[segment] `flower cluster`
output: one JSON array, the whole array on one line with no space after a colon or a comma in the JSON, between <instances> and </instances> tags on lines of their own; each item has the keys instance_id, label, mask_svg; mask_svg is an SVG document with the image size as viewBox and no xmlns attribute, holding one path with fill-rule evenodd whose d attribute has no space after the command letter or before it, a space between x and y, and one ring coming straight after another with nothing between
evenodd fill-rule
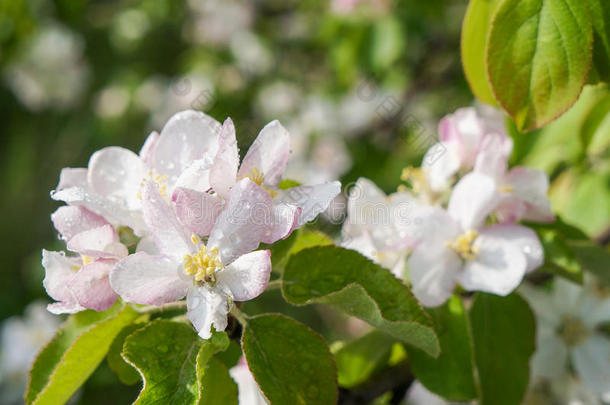
<instances>
[{"instance_id":1,"label":"flower cluster","mask_svg":"<svg viewBox=\"0 0 610 405\"><path fill-rule=\"evenodd\" d=\"M65 168L52 198L67 203L52 215L53 222L71 254L43 251L43 265L46 271L44 285L49 295L57 301L48 308L55 313L73 313L84 309L105 310L119 298L137 304L160 305L180 300L186 296L187 315L203 339L210 336L212 325L217 330L225 330L228 315L234 301L250 300L263 292L269 280L271 270L270 251L258 249L260 243L270 244L287 237L296 229L323 212L340 191L340 182L300 186L284 189L279 185L290 154L290 137L285 128L276 120L264 127L240 163L235 128L230 118L221 124L201 112L185 111L172 116L160 133L152 132L138 155L121 147L107 147L93 154L87 168Z\"/></svg>"},{"instance_id":2,"label":"flower cluster","mask_svg":"<svg viewBox=\"0 0 610 405\"><path fill-rule=\"evenodd\" d=\"M400 178L408 184L400 186L397 192L387 196L368 179L360 179L349 195L348 214L343 230L344 245L358 251L391 270L399 277L405 277L405 267L415 295L425 306L439 306L448 299L458 283L467 290L507 295L518 287L525 274L539 267L543 261L542 247L535 232L516 222L522 220L548 222L554 219L546 194L549 186L548 177L542 172L522 167L508 168L508 159L512 151L512 141L494 117L484 116L472 108L464 108L446 117L439 124L439 141L430 148L424 157L422 168L405 168Z\"/></svg>"}]
</instances>

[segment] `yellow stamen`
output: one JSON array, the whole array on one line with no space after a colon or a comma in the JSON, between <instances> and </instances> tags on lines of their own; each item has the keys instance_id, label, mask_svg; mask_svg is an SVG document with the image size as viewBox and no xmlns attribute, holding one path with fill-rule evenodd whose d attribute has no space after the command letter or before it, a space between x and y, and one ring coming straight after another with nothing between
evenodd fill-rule
<instances>
[{"instance_id":1,"label":"yellow stamen","mask_svg":"<svg viewBox=\"0 0 610 405\"><path fill-rule=\"evenodd\" d=\"M251 180L255 183L261 187L264 181L264 173L263 173L257 168L252 168L247 176Z\"/></svg>"},{"instance_id":2,"label":"yellow stamen","mask_svg":"<svg viewBox=\"0 0 610 405\"><path fill-rule=\"evenodd\" d=\"M193 243L199 246L199 250L195 254L191 255L188 254L183 257L183 266L186 274L193 277L194 281L200 284L209 283L213 285L216 281L215 272L224 268L223 264L218 256L218 248L213 248L208 250L206 246L202 244L200 239L197 235L192 235L191 239Z\"/></svg>"},{"instance_id":3,"label":"yellow stamen","mask_svg":"<svg viewBox=\"0 0 610 405\"><path fill-rule=\"evenodd\" d=\"M168 194L167 187L168 187L167 183L168 177L167 175L160 175L149 170L147 177L144 177L141 182L140 187L144 187L143 186L147 180L153 181L155 183L160 194L163 198L167 198ZM137 193L137 198L141 200L142 198L142 192L140 189Z\"/></svg>"},{"instance_id":4,"label":"yellow stamen","mask_svg":"<svg viewBox=\"0 0 610 405\"><path fill-rule=\"evenodd\" d=\"M471 260L475 259L479 251L478 247L473 245L474 242L478 236L478 232L475 230L468 230L467 232L457 237L455 241L449 242L446 243L446 246L452 249L465 260Z\"/></svg>"},{"instance_id":5,"label":"yellow stamen","mask_svg":"<svg viewBox=\"0 0 610 405\"><path fill-rule=\"evenodd\" d=\"M425 174L421 168L405 167L402 171L400 178L401 180L410 184L414 192L418 193L426 189L427 185Z\"/></svg>"},{"instance_id":6,"label":"yellow stamen","mask_svg":"<svg viewBox=\"0 0 610 405\"><path fill-rule=\"evenodd\" d=\"M512 193L514 192L514 188L512 185L508 184L498 188L498 190L500 193L507 194Z\"/></svg>"}]
</instances>

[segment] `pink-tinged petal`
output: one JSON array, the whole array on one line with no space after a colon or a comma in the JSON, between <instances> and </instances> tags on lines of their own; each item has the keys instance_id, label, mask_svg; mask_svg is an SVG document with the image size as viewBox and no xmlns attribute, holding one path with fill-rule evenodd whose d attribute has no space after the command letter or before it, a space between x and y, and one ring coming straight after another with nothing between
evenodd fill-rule
<instances>
[{"instance_id":1,"label":"pink-tinged petal","mask_svg":"<svg viewBox=\"0 0 610 405\"><path fill-rule=\"evenodd\" d=\"M152 131L149 135L145 141L139 153L140 158L147 166L152 167L152 161L159 137L159 135L156 131Z\"/></svg>"},{"instance_id":2,"label":"pink-tinged petal","mask_svg":"<svg viewBox=\"0 0 610 405\"><path fill-rule=\"evenodd\" d=\"M123 202L128 209L137 209L141 206L138 197L138 192L140 184L147 174L147 170L144 164L138 155L129 150L119 147L108 147L95 152L91 157L88 167L88 180L92 190L96 193L103 196L108 199Z\"/></svg>"},{"instance_id":3,"label":"pink-tinged petal","mask_svg":"<svg viewBox=\"0 0 610 405\"><path fill-rule=\"evenodd\" d=\"M144 185L143 199L142 203L144 219L157 245L162 253L173 258L179 263L185 255L193 252L194 246L189 235L186 230L179 222L173 210L162 197L153 182L147 181Z\"/></svg>"},{"instance_id":4,"label":"pink-tinged petal","mask_svg":"<svg viewBox=\"0 0 610 405\"><path fill-rule=\"evenodd\" d=\"M245 157L239 170L238 177L242 178L248 176L254 168L264 174L264 186L277 187L280 181L290 154L290 137L288 131L276 120L266 125L261 131L250 147Z\"/></svg>"},{"instance_id":5,"label":"pink-tinged petal","mask_svg":"<svg viewBox=\"0 0 610 405\"><path fill-rule=\"evenodd\" d=\"M426 177L426 180L431 190L437 192L443 192L450 186L450 182L459 170L461 164L458 149L454 143L438 143L429 148L422 161L422 168Z\"/></svg>"},{"instance_id":6,"label":"pink-tinged petal","mask_svg":"<svg viewBox=\"0 0 610 405\"><path fill-rule=\"evenodd\" d=\"M181 276L182 265L165 256L153 256L143 252L138 252L117 262L110 274L110 283L114 291L125 301L139 304L154 305L161 305L179 300L185 296L190 285L189 278Z\"/></svg>"},{"instance_id":7,"label":"pink-tinged petal","mask_svg":"<svg viewBox=\"0 0 610 405\"><path fill-rule=\"evenodd\" d=\"M571 359L577 375L583 382L587 386L598 395L605 397L610 396L610 340L604 335L600 333L594 333L592 336L579 345L573 348L571 352Z\"/></svg>"},{"instance_id":8,"label":"pink-tinged petal","mask_svg":"<svg viewBox=\"0 0 610 405\"><path fill-rule=\"evenodd\" d=\"M116 226L124 225L132 228L137 235L145 235L148 231L142 217L141 211L131 211L126 207L124 203L109 200L99 195L82 188L76 187L72 187L51 193L51 197L57 201L62 201L70 205L84 207L103 217Z\"/></svg>"},{"instance_id":9,"label":"pink-tinged petal","mask_svg":"<svg viewBox=\"0 0 610 405\"><path fill-rule=\"evenodd\" d=\"M265 231L261 240L263 243L270 244L274 243L279 240L289 237L298 226L299 220L302 210L301 208L290 204L281 203L273 205L272 212L271 222Z\"/></svg>"},{"instance_id":10,"label":"pink-tinged petal","mask_svg":"<svg viewBox=\"0 0 610 405\"><path fill-rule=\"evenodd\" d=\"M466 261L463 272L458 276L458 280L465 289L472 291L481 291L503 296L508 295L517 288L523 279L527 266L527 259L518 245L513 244L493 230L483 229L473 245L478 251L475 259Z\"/></svg>"},{"instance_id":11,"label":"pink-tinged petal","mask_svg":"<svg viewBox=\"0 0 610 405\"><path fill-rule=\"evenodd\" d=\"M385 205L386 197L385 193L381 190L371 181L365 178L359 178L354 186L350 190L347 205L347 217L344 226L344 230L350 234L354 232L359 234L362 228L368 228L373 224L377 217L376 213L378 212L377 208Z\"/></svg>"},{"instance_id":12,"label":"pink-tinged petal","mask_svg":"<svg viewBox=\"0 0 610 405\"><path fill-rule=\"evenodd\" d=\"M231 119L227 118L223 125L221 133L219 137L219 148L210 171L210 182L214 191L224 198L227 198L236 181L239 164L239 154L234 125Z\"/></svg>"},{"instance_id":13,"label":"pink-tinged petal","mask_svg":"<svg viewBox=\"0 0 610 405\"><path fill-rule=\"evenodd\" d=\"M282 192L276 199L277 201L293 205L300 207L302 211L297 223L297 228L314 219L321 213L326 210L332 201L341 191L341 183L337 181L311 186L300 186L291 188Z\"/></svg>"},{"instance_id":14,"label":"pink-tinged petal","mask_svg":"<svg viewBox=\"0 0 610 405\"><path fill-rule=\"evenodd\" d=\"M57 191L72 187L89 188L87 176L88 170L85 168L63 168L60 173L60 179L58 184L56 188Z\"/></svg>"},{"instance_id":15,"label":"pink-tinged petal","mask_svg":"<svg viewBox=\"0 0 610 405\"><path fill-rule=\"evenodd\" d=\"M513 199L517 199L522 204L518 205L509 200L501 204L498 208L498 215L502 221L511 219L544 222L550 222L554 221L554 216L551 210L551 205L547 195L549 187L549 180L547 175L542 171L521 167L517 167L510 170L504 181L505 185L510 186L509 196Z\"/></svg>"},{"instance_id":16,"label":"pink-tinged petal","mask_svg":"<svg viewBox=\"0 0 610 405\"><path fill-rule=\"evenodd\" d=\"M502 224L488 227L485 228L485 234L490 235L498 239L503 239L505 243L510 244L518 248L525 257L527 261L526 273L532 271L543 265L544 260L544 252L540 241L536 233L531 229L524 226L513 224Z\"/></svg>"},{"instance_id":17,"label":"pink-tinged petal","mask_svg":"<svg viewBox=\"0 0 610 405\"><path fill-rule=\"evenodd\" d=\"M194 287L189 290L187 297L187 316L199 334L200 338L207 339L211 338L211 328L213 325L216 331L224 331L228 325L227 317L229 309L229 296L219 288L211 289L206 286Z\"/></svg>"},{"instance_id":18,"label":"pink-tinged petal","mask_svg":"<svg viewBox=\"0 0 610 405\"><path fill-rule=\"evenodd\" d=\"M120 252L116 246L119 242L118 235L112 226L108 224L79 233L69 240L67 244L67 248L72 251L84 255L95 257L110 257L118 258L126 256L127 251L124 247Z\"/></svg>"},{"instance_id":19,"label":"pink-tinged petal","mask_svg":"<svg viewBox=\"0 0 610 405\"><path fill-rule=\"evenodd\" d=\"M443 304L452 295L456 282L456 278L462 266L459 256L454 252L443 245L433 244L429 245L423 245L416 247L408 260L408 265L413 294L424 306L431 307L435 307Z\"/></svg>"},{"instance_id":20,"label":"pink-tinged petal","mask_svg":"<svg viewBox=\"0 0 610 405\"><path fill-rule=\"evenodd\" d=\"M482 142L481 149L477 155L474 170L478 172L489 176L494 179L501 179L506 173L508 165L508 160L512 152L513 146L513 142L511 138L503 134L492 133L487 135Z\"/></svg>"},{"instance_id":21,"label":"pink-tinged petal","mask_svg":"<svg viewBox=\"0 0 610 405\"><path fill-rule=\"evenodd\" d=\"M102 217L83 207L75 206L61 206L50 216L55 228L61 235L64 240L69 240L76 235L82 232L108 224L108 222Z\"/></svg>"},{"instance_id":22,"label":"pink-tinged petal","mask_svg":"<svg viewBox=\"0 0 610 405\"><path fill-rule=\"evenodd\" d=\"M484 222L487 216L494 210L498 203L499 199L495 181L489 177L478 173L472 172L463 177L456 185L453 190L448 206L448 212L460 225L464 231L472 229L478 229Z\"/></svg>"},{"instance_id":23,"label":"pink-tinged petal","mask_svg":"<svg viewBox=\"0 0 610 405\"><path fill-rule=\"evenodd\" d=\"M109 281L109 274L114 266L115 261L103 260L98 260L82 267L68 283L68 286L75 296L81 306L98 311L102 311L111 307L118 297L111 287Z\"/></svg>"},{"instance_id":24,"label":"pink-tinged petal","mask_svg":"<svg viewBox=\"0 0 610 405\"><path fill-rule=\"evenodd\" d=\"M174 183L181 173L196 160L204 159L215 155L218 147L217 137L220 132L221 126L217 121L202 112L190 110L186 110L173 115L164 126L156 147L152 166L158 174L169 176L170 183Z\"/></svg>"},{"instance_id":25,"label":"pink-tinged petal","mask_svg":"<svg viewBox=\"0 0 610 405\"><path fill-rule=\"evenodd\" d=\"M150 255L162 255L152 236L144 236L139 242L136 248L136 252L144 252Z\"/></svg>"},{"instance_id":26,"label":"pink-tinged petal","mask_svg":"<svg viewBox=\"0 0 610 405\"><path fill-rule=\"evenodd\" d=\"M43 283L47 293L51 298L64 304L55 306L53 311L49 310L55 313L61 313L62 308L68 311L70 308L76 311L79 306L75 296L68 287L68 283L75 275L82 264L81 260L78 258L67 257L63 252L54 252L43 250L42 255L42 265L45 270L45 276Z\"/></svg>"},{"instance_id":27,"label":"pink-tinged petal","mask_svg":"<svg viewBox=\"0 0 610 405\"><path fill-rule=\"evenodd\" d=\"M79 304L75 301L70 302L57 302L47 305L47 310L51 313L57 315L69 314L73 314L82 311L86 309Z\"/></svg>"},{"instance_id":28,"label":"pink-tinged petal","mask_svg":"<svg viewBox=\"0 0 610 405\"><path fill-rule=\"evenodd\" d=\"M178 178L173 186L170 184L168 189L186 188L201 192L206 192L211 189L210 178L210 174L211 160L207 159L201 159L195 161L189 166L182 173Z\"/></svg>"},{"instance_id":29,"label":"pink-tinged petal","mask_svg":"<svg viewBox=\"0 0 610 405\"><path fill-rule=\"evenodd\" d=\"M457 145L461 162L461 167L469 168L473 166L481 143L485 135L485 127L475 108L470 107L460 109L442 120L439 129L442 141L453 142Z\"/></svg>"},{"instance_id":30,"label":"pink-tinged petal","mask_svg":"<svg viewBox=\"0 0 610 405\"><path fill-rule=\"evenodd\" d=\"M269 250L263 250L250 253L242 256L216 274L218 284L229 289L235 301L248 301L260 295L265 289L269 281L271 270L271 254Z\"/></svg>"},{"instance_id":31,"label":"pink-tinged petal","mask_svg":"<svg viewBox=\"0 0 610 405\"><path fill-rule=\"evenodd\" d=\"M206 192L200 192L190 189L178 188L174 191L173 198L175 205L176 214L180 222L190 231L194 234L202 236L209 235L214 225L224 206L224 200L218 196L210 194Z\"/></svg>"},{"instance_id":32,"label":"pink-tinged petal","mask_svg":"<svg viewBox=\"0 0 610 405\"><path fill-rule=\"evenodd\" d=\"M247 178L239 181L232 190L229 199L217 220L212 230L207 244L209 248L218 248L222 262L227 265L240 256L255 250L259 245L261 241L270 236L275 214L272 200L268 192Z\"/></svg>"},{"instance_id":33,"label":"pink-tinged petal","mask_svg":"<svg viewBox=\"0 0 610 405\"><path fill-rule=\"evenodd\" d=\"M242 357L238 364L229 370L229 374L237 384L238 388L238 404L257 405L268 405L268 402L258 386L250 370L249 369L244 357Z\"/></svg>"}]
</instances>

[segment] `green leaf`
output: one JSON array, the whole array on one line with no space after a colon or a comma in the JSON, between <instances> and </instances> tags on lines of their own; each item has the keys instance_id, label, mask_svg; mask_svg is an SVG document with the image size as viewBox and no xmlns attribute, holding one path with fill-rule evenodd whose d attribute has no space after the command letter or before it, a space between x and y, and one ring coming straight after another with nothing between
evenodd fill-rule
<instances>
[{"instance_id":1,"label":"green leaf","mask_svg":"<svg viewBox=\"0 0 610 405\"><path fill-rule=\"evenodd\" d=\"M288 302L295 305L305 305L313 303L323 303L332 305L351 315L359 318L402 341L421 349L434 356L439 355L439 343L432 326L432 322L423 310L406 285L394 277L392 273L374 263L367 258L354 251L332 246L308 248L290 257L283 276L282 292Z\"/></svg>"},{"instance_id":2,"label":"green leaf","mask_svg":"<svg viewBox=\"0 0 610 405\"><path fill-rule=\"evenodd\" d=\"M446 303L440 307L427 310L433 320L441 346L441 354L436 359L417 349L408 349L408 353L412 371L419 381L429 390L447 399L458 401L467 401L477 397L473 359L472 344L468 324L467 315L459 297L454 296Z\"/></svg>"},{"instance_id":3,"label":"green leaf","mask_svg":"<svg viewBox=\"0 0 610 405\"><path fill-rule=\"evenodd\" d=\"M564 209L559 210L559 212L565 220L576 225L585 231L589 236L593 237L597 236L607 230L610 225L610 171L602 172L589 171L581 174L576 178L576 182L570 191L570 198ZM552 195L551 201L556 202L556 196Z\"/></svg>"},{"instance_id":4,"label":"green leaf","mask_svg":"<svg viewBox=\"0 0 610 405\"><path fill-rule=\"evenodd\" d=\"M242 355L241 348L240 344L233 340L231 340L228 348L224 351L219 352L214 356L217 358L228 368L231 368L237 364Z\"/></svg>"},{"instance_id":5,"label":"green leaf","mask_svg":"<svg viewBox=\"0 0 610 405\"><path fill-rule=\"evenodd\" d=\"M140 375L135 368L125 361L121 355L125 340L130 334L145 326L142 324L133 324L124 328L115 338L109 350L107 357L107 361L111 369L115 372L122 383L128 385L133 385L140 381L141 379Z\"/></svg>"},{"instance_id":6,"label":"green leaf","mask_svg":"<svg viewBox=\"0 0 610 405\"><path fill-rule=\"evenodd\" d=\"M238 387L231 377L227 368L221 361L215 358L211 358L202 365L198 361L197 366L197 374L201 389L201 398L197 405L238 405Z\"/></svg>"},{"instance_id":7,"label":"green leaf","mask_svg":"<svg viewBox=\"0 0 610 405\"><path fill-rule=\"evenodd\" d=\"M499 0L470 0L463 22L461 37L461 54L462 64L466 78L474 95L481 101L495 106L496 102L487 78L485 59L485 48L492 16L497 7Z\"/></svg>"},{"instance_id":8,"label":"green leaf","mask_svg":"<svg viewBox=\"0 0 610 405\"><path fill-rule=\"evenodd\" d=\"M592 241L588 240L573 240L568 242L570 247L578 259L585 270L597 276L598 280L606 286L610 286L610 272L609 268L610 258L610 252Z\"/></svg>"},{"instance_id":9,"label":"green leaf","mask_svg":"<svg viewBox=\"0 0 610 405\"><path fill-rule=\"evenodd\" d=\"M288 238L277 242L271 245L264 246L264 248L269 248L272 253L271 257L272 259L273 271L281 274L290 256L306 248L317 246L325 246L334 244L331 238L325 234L319 231L304 229L303 228L296 231Z\"/></svg>"},{"instance_id":10,"label":"green leaf","mask_svg":"<svg viewBox=\"0 0 610 405\"><path fill-rule=\"evenodd\" d=\"M405 35L399 20L390 13L387 16L376 21L372 28L371 37L371 44L370 52L371 64L374 70L381 72L391 67L392 64L398 60L405 50Z\"/></svg>"},{"instance_id":11,"label":"green leaf","mask_svg":"<svg viewBox=\"0 0 610 405\"><path fill-rule=\"evenodd\" d=\"M521 403L529 381L529 365L530 359L535 349L535 318L527 303L517 294L501 297L489 294L478 293L475 297L470 313L476 367L478 371L481 394L479 404L484 405L517 405Z\"/></svg>"},{"instance_id":12,"label":"green leaf","mask_svg":"<svg viewBox=\"0 0 610 405\"><path fill-rule=\"evenodd\" d=\"M568 109L577 99L586 81L591 62L592 26L586 4L581 0L502 0L493 19L486 50L486 56L488 76L495 97L504 110L512 116L520 130L529 130L540 127L556 118Z\"/></svg>"},{"instance_id":13,"label":"green leaf","mask_svg":"<svg viewBox=\"0 0 610 405\"><path fill-rule=\"evenodd\" d=\"M105 357L114 339L126 325L128 325L141 315L129 306L122 307L118 302L110 309L104 312L84 311L69 317L53 339L39 354L32 367L25 399L27 403L40 405L65 403L87 379Z\"/></svg>"},{"instance_id":14,"label":"green leaf","mask_svg":"<svg viewBox=\"0 0 610 405\"><path fill-rule=\"evenodd\" d=\"M378 330L374 330L359 338L345 344L333 353L337 364L339 386L347 388L351 388L365 381L384 364L389 360L393 345L396 341L396 339Z\"/></svg>"},{"instance_id":15,"label":"green leaf","mask_svg":"<svg viewBox=\"0 0 610 405\"><path fill-rule=\"evenodd\" d=\"M591 156L603 155L608 149L610 145L610 96L607 96L602 99L592 108L583 124L581 131L581 138L584 152Z\"/></svg>"},{"instance_id":16,"label":"green leaf","mask_svg":"<svg viewBox=\"0 0 610 405\"><path fill-rule=\"evenodd\" d=\"M565 238L555 229L549 229L537 228L536 230L542 244L544 251L545 262L542 267L541 270L556 274L581 285L583 281L583 274L582 267L576 256L568 244Z\"/></svg>"},{"instance_id":17,"label":"green leaf","mask_svg":"<svg viewBox=\"0 0 610 405\"><path fill-rule=\"evenodd\" d=\"M242 337L242 347L250 369L260 388L272 404L294 404L298 405L317 404L335 404L338 398L336 368L327 344L323 338L303 324L282 315L262 315L249 319Z\"/></svg>"},{"instance_id":18,"label":"green leaf","mask_svg":"<svg viewBox=\"0 0 610 405\"><path fill-rule=\"evenodd\" d=\"M286 190L291 188L296 187L301 185L301 183L297 181L289 179L282 179L279 184L278 187L280 190Z\"/></svg>"},{"instance_id":19,"label":"green leaf","mask_svg":"<svg viewBox=\"0 0 610 405\"><path fill-rule=\"evenodd\" d=\"M585 0L589 7L590 15L592 20L594 32L593 53L593 65L600 80L608 82L610 79L610 3L606 0Z\"/></svg>"},{"instance_id":20,"label":"green leaf","mask_svg":"<svg viewBox=\"0 0 610 405\"><path fill-rule=\"evenodd\" d=\"M201 345L201 341L192 327L186 324L164 320L157 320L130 335L125 342L123 352L123 358L139 371L144 381L144 385L135 403L140 405L149 404L194 404L198 400L199 392L199 386L196 373L196 361Z\"/></svg>"}]
</instances>

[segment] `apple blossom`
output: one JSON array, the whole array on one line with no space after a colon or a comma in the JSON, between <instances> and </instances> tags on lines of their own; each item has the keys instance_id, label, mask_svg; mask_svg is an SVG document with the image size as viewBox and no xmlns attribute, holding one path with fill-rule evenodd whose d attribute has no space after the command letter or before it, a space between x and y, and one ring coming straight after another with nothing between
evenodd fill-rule
<instances>
[{"instance_id":1,"label":"apple blossom","mask_svg":"<svg viewBox=\"0 0 610 405\"><path fill-rule=\"evenodd\" d=\"M238 403L245 405L266 405L269 403L258 386L252 374L244 357L242 357L236 366L232 367L229 371L230 375L237 384L238 388Z\"/></svg>"},{"instance_id":2,"label":"apple blossom","mask_svg":"<svg viewBox=\"0 0 610 405\"><path fill-rule=\"evenodd\" d=\"M247 177L235 184L227 198L227 203L214 225L206 243L181 225L170 206L160 193L156 184L151 181L145 182L142 199L144 218L156 243L159 253L153 254L141 251L118 262L110 277L112 287L126 301L140 304L159 305L179 300L186 296L187 315L201 337L210 338L212 324L218 332L227 327L227 315L234 301L246 301L254 298L263 292L269 280L271 269L270 252L266 250L252 252L264 240L272 238L282 239L293 230L298 216L298 211L291 210L283 211L283 216L275 212L270 195Z\"/></svg>"},{"instance_id":3,"label":"apple blossom","mask_svg":"<svg viewBox=\"0 0 610 405\"><path fill-rule=\"evenodd\" d=\"M64 206L57 209L51 217L55 227L67 243L67 249L78 254L80 256L66 256L64 252L58 252L43 250L42 255L42 264L45 269L45 276L43 284L49 296L59 302L48 305L48 311L56 314L67 313L73 313L86 309L104 310L110 307L116 300L117 296L110 286L108 276L116 261L128 255L127 247L120 243L118 233L105 219L83 207L73 206Z\"/></svg>"},{"instance_id":4,"label":"apple blossom","mask_svg":"<svg viewBox=\"0 0 610 405\"><path fill-rule=\"evenodd\" d=\"M74 205L83 206L103 216L114 225L128 226L141 236L147 232L141 213L141 189L143 180L152 180L158 184L161 195L169 199L175 187L187 187L197 190L206 191L209 187L207 171L218 148L217 134L220 130L220 124L210 117L200 112L188 110L176 114L166 123L160 135L154 132L148 137L139 155L120 147L107 147L96 152L92 155L87 168L79 169L66 168L62 171L57 189L52 193L52 198Z\"/></svg>"},{"instance_id":5,"label":"apple blossom","mask_svg":"<svg viewBox=\"0 0 610 405\"><path fill-rule=\"evenodd\" d=\"M610 321L610 297L608 293L595 290L595 282L591 279L586 279L583 287L559 278L554 281L552 292L547 292L525 284L519 291L527 299L537 316L537 349L532 360L533 375L553 380L557 379L568 373L569 363L583 383L603 401L610 401L610 340L603 332L599 331L599 326Z\"/></svg>"},{"instance_id":6,"label":"apple blossom","mask_svg":"<svg viewBox=\"0 0 610 405\"><path fill-rule=\"evenodd\" d=\"M532 271L541 265L543 260L542 247L536 235L531 229L515 224L502 224L483 226L488 215L496 206L499 198L495 183L490 177L476 173L470 173L462 178L453 190L447 210L437 207L424 207L416 214L421 220L421 237L408 260L408 266L415 296L426 306L438 306L445 302L451 295L455 286L459 282L465 289L482 291L505 296L517 288L526 272Z\"/></svg>"},{"instance_id":7,"label":"apple blossom","mask_svg":"<svg viewBox=\"0 0 610 405\"><path fill-rule=\"evenodd\" d=\"M229 117L224 123L220 133L218 151L210 167L209 176L210 186L214 193L183 187L177 189L173 198L180 221L194 233L204 235L208 233L213 222L192 213L204 213L223 204L238 181L247 178L269 194L273 201L275 211L299 211L296 228L313 219L327 208L330 203L340 192L340 183L336 181L311 186L307 185L294 187L287 190L280 190L279 185L290 154L290 139L287 130L277 121L273 121L264 127L249 149L240 165L234 125ZM274 243L277 239L264 239L264 243Z\"/></svg>"}]
</instances>

